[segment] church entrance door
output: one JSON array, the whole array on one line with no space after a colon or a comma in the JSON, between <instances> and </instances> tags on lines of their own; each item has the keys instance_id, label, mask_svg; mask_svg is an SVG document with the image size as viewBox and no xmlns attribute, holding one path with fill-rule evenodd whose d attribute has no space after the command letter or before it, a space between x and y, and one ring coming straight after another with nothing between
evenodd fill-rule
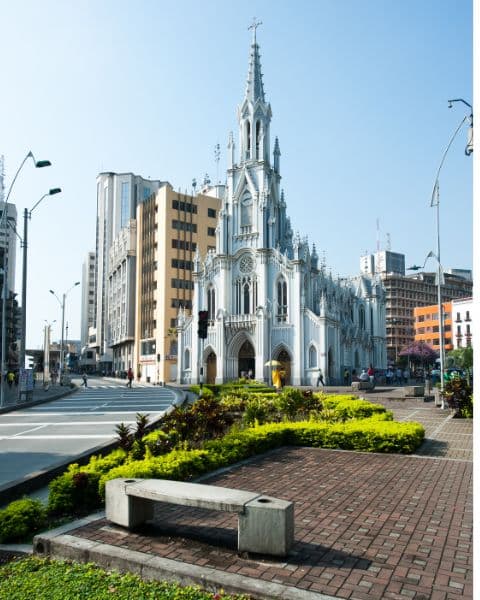
<instances>
[{"instance_id":1,"label":"church entrance door","mask_svg":"<svg viewBox=\"0 0 480 600\"><path fill-rule=\"evenodd\" d=\"M283 385L290 385L291 379L291 360L290 356L286 350L282 349L278 355L277 360L283 365L280 368L281 375L283 380Z\"/></svg>"},{"instance_id":2,"label":"church entrance door","mask_svg":"<svg viewBox=\"0 0 480 600\"><path fill-rule=\"evenodd\" d=\"M246 377L250 376L253 380L255 377L255 352L253 346L248 340L244 342L239 351L238 362L238 377Z\"/></svg>"},{"instance_id":3,"label":"church entrance door","mask_svg":"<svg viewBox=\"0 0 480 600\"><path fill-rule=\"evenodd\" d=\"M211 384L215 384L216 379L217 367L217 360L215 352L210 352L207 358L206 381L206 383Z\"/></svg>"}]
</instances>

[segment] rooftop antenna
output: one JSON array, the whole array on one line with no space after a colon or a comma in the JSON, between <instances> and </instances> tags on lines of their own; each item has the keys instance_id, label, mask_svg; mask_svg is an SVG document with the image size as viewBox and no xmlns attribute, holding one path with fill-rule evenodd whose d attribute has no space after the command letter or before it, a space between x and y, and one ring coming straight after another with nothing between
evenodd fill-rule
<instances>
[{"instance_id":1,"label":"rooftop antenna","mask_svg":"<svg viewBox=\"0 0 480 600\"><path fill-rule=\"evenodd\" d=\"M216 177L217 183L220 183L219 176L219 171L220 151L220 145L218 142L214 147L214 159L216 163Z\"/></svg>"}]
</instances>

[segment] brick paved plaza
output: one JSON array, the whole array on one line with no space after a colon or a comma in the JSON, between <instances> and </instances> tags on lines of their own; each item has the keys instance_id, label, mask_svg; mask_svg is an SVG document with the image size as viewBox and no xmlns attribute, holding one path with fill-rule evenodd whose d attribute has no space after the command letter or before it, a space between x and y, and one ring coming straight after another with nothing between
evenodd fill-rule
<instances>
[{"instance_id":1,"label":"brick paved plaza","mask_svg":"<svg viewBox=\"0 0 480 600\"><path fill-rule=\"evenodd\" d=\"M309 591L312 598L323 594L332 597L358 599L409 598L439 600L473 597L472 584L472 422L449 418L449 413L421 400L384 400L368 398L384 404L394 411L395 420L417 420L425 425L428 439L414 456L357 453L344 451L304 448L282 448L202 480L211 484L261 492L295 502L295 546L287 559L238 555L236 551L236 515L166 505L156 512L163 525L143 527L132 534L101 519L70 533L77 538L82 538L257 580Z\"/></svg>"}]
</instances>

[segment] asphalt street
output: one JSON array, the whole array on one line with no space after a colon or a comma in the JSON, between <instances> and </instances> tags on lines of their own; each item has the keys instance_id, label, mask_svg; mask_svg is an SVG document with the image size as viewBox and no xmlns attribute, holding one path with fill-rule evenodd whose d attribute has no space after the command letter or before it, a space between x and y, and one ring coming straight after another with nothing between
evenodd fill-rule
<instances>
[{"instance_id":1,"label":"asphalt street","mask_svg":"<svg viewBox=\"0 0 480 600\"><path fill-rule=\"evenodd\" d=\"M132 389L127 388L124 381L109 381L98 378L89 378L87 389L82 387L69 396L39 405L0 415L0 486L6 485L33 473L47 469L64 460L74 460L76 456L106 443L115 438L115 428L119 423L134 424L136 413L148 414L151 420L158 419L175 400L175 393L167 388L134 384Z\"/></svg>"}]
</instances>

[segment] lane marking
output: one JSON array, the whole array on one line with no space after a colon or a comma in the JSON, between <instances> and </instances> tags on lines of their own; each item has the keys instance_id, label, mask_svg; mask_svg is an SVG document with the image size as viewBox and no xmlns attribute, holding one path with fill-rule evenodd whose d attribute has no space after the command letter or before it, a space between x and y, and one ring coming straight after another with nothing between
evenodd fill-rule
<instances>
[{"instance_id":1,"label":"lane marking","mask_svg":"<svg viewBox=\"0 0 480 600\"><path fill-rule=\"evenodd\" d=\"M92 439L114 439L114 435L110 434L108 435L56 435L34 436L29 435L7 436L0 436L0 441L5 440L17 440L15 439L24 440L69 440Z\"/></svg>"},{"instance_id":2,"label":"lane marking","mask_svg":"<svg viewBox=\"0 0 480 600\"><path fill-rule=\"evenodd\" d=\"M28 426L32 427L37 426L72 426L95 425L117 425L119 421L69 421L65 422L48 422L28 423L30 422L12 423L0 424L0 429L3 427L15 427ZM124 421L125 424L135 424L136 422L134 419L129 421Z\"/></svg>"},{"instance_id":3,"label":"lane marking","mask_svg":"<svg viewBox=\"0 0 480 600\"><path fill-rule=\"evenodd\" d=\"M85 412L50 412L48 416L74 416L87 415L91 416L90 410ZM113 415L117 414L121 415L132 414L137 414L139 410L128 411L127 409L122 411L106 411L98 413L100 415ZM25 416L32 417L32 413L17 413L16 416ZM163 414L165 411L161 410L157 410L150 413L153 415ZM5 416L11 416L6 414Z\"/></svg>"}]
</instances>

